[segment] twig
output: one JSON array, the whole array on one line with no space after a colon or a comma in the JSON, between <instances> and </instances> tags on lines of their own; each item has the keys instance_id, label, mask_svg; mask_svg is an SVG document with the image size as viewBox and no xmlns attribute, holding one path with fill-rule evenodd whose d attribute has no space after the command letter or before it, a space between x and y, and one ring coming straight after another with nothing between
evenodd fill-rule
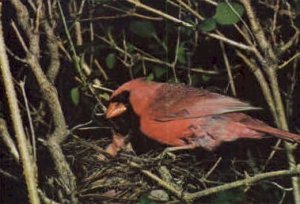
<instances>
[{"instance_id":1,"label":"twig","mask_svg":"<svg viewBox=\"0 0 300 204\"><path fill-rule=\"evenodd\" d=\"M76 70L80 76L81 80L85 83L85 77L82 71L82 68L80 64L80 60L75 48L74 44L71 37L67 24L65 18L61 4L59 0L58 2L58 6L60 14L64 27L65 32L69 43L72 54L73 63L74 63Z\"/></svg>"},{"instance_id":2,"label":"twig","mask_svg":"<svg viewBox=\"0 0 300 204\"><path fill-rule=\"evenodd\" d=\"M32 156L29 151L25 133L20 112L17 101L18 101L16 93L14 88L12 75L10 71L9 64L5 49L5 44L3 35L2 22L0 22L0 70L3 82L4 87L6 94L11 115L11 117L17 141L23 167L24 174L28 192L28 196L30 203L34 204L38 204L40 203L37 191L37 180L36 178L37 174L33 160ZM2 3L0 3L0 19L2 16Z\"/></svg>"},{"instance_id":3,"label":"twig","mask_svg":"<svg viewBox=\"0 0 300 204\"><path fill-rule=\"evenodd\" d=\"M70 196L72 203L78 203L77 199L75 195L76 188L76 183L74 174L73 174L60 146L61 143L65 140L68 135L68 130L59 100L56 88L53 85L47 78L43 70L39 61L40 49L40 41L38 33L32 33L33 29L30 23L31 20L27 9L25 5L19 0L12 0L11 3L15 9L19 25L24 31L29 42L29 50L26 54L26 59L28 64L36 79L41 91L43 98L47 103L53 119L54 125L54 129L47 142L47 146L49 150L51 156L54 162L56 171L58 172L60 181L64 184L62 187L67 195ZM41 4L41 0L38 0L40 4Z\"/></svg>"},{"instance_id":4,"label":"twig","mask_svg":"<svg viewBox=\"0 0 300 204\"><path fill-rule=\"evenodd\" d=\"M6 177L14 181L18 182L19 181L18 177L15 176L6 171L5 171L0 168L0 173L1 175Z\"/></svg>"},{"instance_id":5,"label":"twig","mask_svg":"<svg viewBox=\"0 0 300 204\"><path fill-rule=\"evenodd\" d=\"M23 98L25 103L26 111L29 123L31 137L32 147L34 162L37 162L36 149L36 138L34 129L31 115L29 107L26 93L25 88L25 78L23 82L22 80L19 84L19 85L21 88Z\"/></svg>"},{"instance_id":6,"label":"twig","mask_svg":"<svg viewBox=\"0 0 300 204\"><path fill-rule=\"evenodd\" d=\"M278 66L278 69L281 69L285 67L286 66L295 59L299 57L300 57L300 52L299 52L294 55L289 59L282 64Z\"/></svg>"},{"instance_id":7,"label":"twig","mask_svg":"<svg viewBox=\"0 0 300 204\"><path fill-rule=\"evenodd\" d=\"M12 20L11 25L15 32L19 41L20 41L20 43L26 53L27 52L29 51L27 46L22 37L21 36L20 32L17 27L14 21L13 22Z\"/></svg>"},{"instance_id":8,"label":"twig","mask_svg":"<svg viewBox=\"0 0 300 204\"><path fill-rule=\"evenodd\" d=\"M153 8L142 3L138 0L128 0L126 1L136 6L137 7L144 9L148 11L156 14L174 22L187 27L193 27L193 25L191 24L176 18L165 13L159 10Z\"/></svg>"},{"instance_id":9,"label":"twig","mask_svg":"<svg viewBox=\"0 0 300 204\"><path fill-rule=\"evenodd\" d=\"M137 168L146 176L151 179L155 181L161 186L172 193L177 197L188 203L190 203L199 198L220 192L239 187L244 186L248 186L260 181L268 179L271 179L279 177L290 176L300 176L300 165L298 165L296 169L275 171L264 173L258 174L251 177L252 176L247 176L247 178L229 183L223 185L210 188L197 192L194 193L182 192L173 187L172 185L165 181L159 178L159 177L147 170L143 170L141 166L138 164L134 162L129 162L130 166Z\"/></svg>"},{"instance_id":10,"label":"twig","mask_svg":"<svg viewBox=\"0 0 300 204\"><path fill-rule=\"evenodd\" d=\"M3 140L4 144L8 147L8 149L17 163L19 163L19 153L16 147L15 143L12 139L8 131L6 121L4 119L0 118L0 136Z\"/></svg>"},{"instance_id":11,"label":"twig","mask_svg":"<svg viewBox=\"0 0 300 204\"><path fill-rule=\"evenodd\" d=\"M212 173L216 168L222 160L222 157L219 157L217 161L215 163L210 169L204 176L204 179L207 179Z\"/></svg>"},{"instance_id":12,"label":"twig","mask_svg":"<svg viewBox=\"0 0 300 204\"><path fill-rule=\"evenodd\" d=\"M250 59L239 51L237 51L237 56L240 57L250 70L254 75L259 83L260 86L263 94L268 105L271 111L271 112L275 112L275 106L274 101L272 97L270 88L268 85L268 83L263 73L256 63L251 61ZM275 118L276 122L278 120L275 114Z\"/></svg>"},{"instance_id":13,"label":"twig","mask_svg":"<svg viewBox=\"0 0 300 204\"><path fill-rule=\"evenodd\" d=\"M254 50L252 46L249 46L243 43L232 40L222 35L220 35L213 33L203 33L206 35L213 38L224 42L228 44L238 48L244 50L248 51L253 52Z\"/></svg>"},{"instance_id":14,"label":"twig","mask_svg":"<svg viewBox=\"0 0 300 204\"><path fill-rule=\"evenodd\" d=\"M134 162L129 162L130 166L137 168L145 175L158 183L158 184L171 192L179 198L183 197L182 196L182 192L178 190L173 186L167 182L159 178L159 177L147 170L143 170L141 166Z\"/></svg>"},{"instance_id":15,"label":"twig","mask_svg":"<svg viewBox=\"0 0 300 204\"><path fill-rule=\"evenodd\" d=\"M224 43L220 41L220 46L222 50L223 59L224 61L227 72L229 82L232 94L234 95L232 96L237 96L236 88L235 85L232 73L231 68L225 48Z\"/></svg>"},{"instance_id":16,"label":"twig","mask_svg":"<svg viewBox=\"0 0 300 204\"><path fill-rule=\"evenodd\" d=\"M276 112L273 112L273 115L278 117L278 121L277 125L283 129L288 131L288 126L285 112L281 95L279 90L279 86L277 76L277 67L278 69L277 57L272 47L266 38L264 31L256 17L256 16L251 5L251 2L247 0L240 0L245 8L250 24L255 36L259 46L263 52L265 57L264 63L262 63L263 68L265 69L270 82L270 87L273 94L273 98L276 106L275 107ZM293 154L295 147L291 144L285 141L285 147L289 165L291 170L296 169L296 162L295 158ZM300 179L293 176L292 180L292 184L294 189L293 194L295 203L300 203Z\"/></svg>"},{"instance_id":17,"label":"twig","mask_svg":"<svg viewBox=\"0 0 300 204\"><path fill-rule=\"evenodd\" d=\"M46 74L49 79L52 83L54 83L56 79L60 69L59 50L58 41L57 37L56 37L53 29L50 25L48 21L45 19L42 24L42 27L46 34L47 38L47 46L49 51L50 63Z\"/></svg>"},{"instance_id":18,"label":"twig","mask_svg":"<svg viewBox=\"0 0 300 204\"><path fill-rule=\"evenodd\" d=\"M202 191L197 192L193 193L184 193L183 199L189 202L191 202L202 197L217 193L223 191L236 188L238 187L251 185L255 183L263 180L277 178L277 177L292 176L300 176L300 164L296 169L288 170L282 170L264 173L258 174L251 177L248 177L244 179L229 183L215 187L209 188Z\"/></svg>"}]
</instances>

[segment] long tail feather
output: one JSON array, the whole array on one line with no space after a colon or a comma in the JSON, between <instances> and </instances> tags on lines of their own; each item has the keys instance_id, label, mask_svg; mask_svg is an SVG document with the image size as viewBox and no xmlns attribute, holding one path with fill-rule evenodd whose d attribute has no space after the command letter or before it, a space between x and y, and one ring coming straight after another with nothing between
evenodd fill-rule
<instances>
[{"instance_id":1,"label":"long tail feather","mask_svg":"<svg viewBox=\"0 0 300 204\"><path fill-rule=\"evenodd\" d=\"M287 131L286 131L271 127L272 126L261 126L251 125L247 125L248 128L261 132L270 134L275 136L281 139L294 142L300 143L300 135L298 134L291 133Z\"/></svg>"}]
</instances>

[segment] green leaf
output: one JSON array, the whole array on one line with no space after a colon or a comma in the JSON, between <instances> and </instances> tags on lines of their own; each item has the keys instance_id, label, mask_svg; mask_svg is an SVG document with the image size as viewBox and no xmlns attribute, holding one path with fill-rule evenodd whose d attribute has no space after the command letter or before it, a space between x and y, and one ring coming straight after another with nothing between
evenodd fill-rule
<instances>
[{"instance_id":1,"label":"green leaf","mask_svg":"<svg viewBox=\"0 0 300 204\"><path fill-rule=\"evenodd\" d=\"M202 31L205 32L209 32L215 30L217 26L216 23L216 19L212 18L208 18L206 19L200 23L201 24L197 27Z\"/></svg>"},{"instance_id":2,"label":"green leaf","mask_svg":"<svg viewBox=\"0 0 300 204\"><path fill-rule=\"evenodd\" d=\"M214 204L223 204L240 203L245 203L242 201L245 201L245 195L243 191L238 189L239 190L234 190L224 191L217 194L214 198L212 202Z\"/></svg>"},{"instance_id":3,"label":"green leaf","mask_svg":"<svg viewBox=\"0 0 300 204\"><path fill-rule=\"evenodd\" d=\"M203 80L203 74L201 78L199 75L200 74L193 74L191 75L192 85L195 86L201 84L202 81L200 80Z\"/></svg>"},{"instance_id":4,"label":"green leaf","mask_svg":"<svg viewBox=\"0 0 300 204\"><path fill-rule=\"evenodd\" d=\"M116 61L116 57L115 53L111 53L109 54L108 54L105 60L106 62L106 64L109 69L113 69L115 65Z\"/></svg>"},{"instance_id":5,"label":"green leaf","mask_svg":"<svg viewBox=\"0 0 300 204\"><path fill-rule=\"evenodd\" d=\"M109 94L105 93L101 94L100 93L100 98L104 99L105 101L109 101L110 97Z\"/></svg>"},{"instance_id":6,"label":"green leaf","mask_svg":"<svg viewBox=\"0 0 300 204\"><path fill-rule=\"evenodd\" d=\"M71 99L74 105L77 106L79 104L80 98L79 87L73 87L70 92Z\"/></svg>"},{"instance_id":7,"label":"green leaf","mask_svg":"<svg viewBox=\"0 0 300 204\"><path fill-rule=\"evenodd\" d=\"M162 67L155 67L153 71L156 78L159 78L165 74L168 70L166 68Z\"/></svg>"},{"instance_id":8,"label":"green leaf","mask_svg":"<svg viewBox=\"0 0 300 204\"><path fill-rule=\"evenodd\" d=\"M184 43L180 43L178 49L177 58L179 63L184 64L186 63L186 54L185 50Z\"/></svg>"},{"instance_id":9,"label":"green leaf","mask_svg":"<svg viewBox=\"0 0 300 204\"><path fill-rule=\"evenodd\" d=\"M133 44L129 43L127 43L127 52L132 53L134 51L135 47Z\"/></svg>"},{"instance_id":10,"label":"green leaf","mask_svg":"<svg viewBox=\"0 0 300 204\"><path fill-rule=\"evenodd\" d=\"M149 199L147 195L142 195L139 200L138 204L157 204L155 202L150 199Z\"/></svg>"},{"instance_id":11,"label":"green leaf","mask_svg":"<svg viewBox=\"0 0 300 204\"><path fill-rule=\"evenodd\" d=\"M151 38L156 35L155 29L152 23L148 21L135 21L131 23L129 27L130 31L139 36L145 38Z\"/></svg>"},{"instance_id":12,"label":"green leaf","mask_svg":"<svg viewBox=\"0 0 300 204\"><path fill-rule=\"evenodd\" d=\"M149 81L153 81L154 79L154 75L155 74L151 73L145 78Z\"/></svg>"},{"instance_id":13,"label":"green leaf","mask_svg":"<svg viewBox=\"0 0 300 204\"><path fill-rule=\"evenodd\" d=\"M201 74L201 78L204 82L208 82L211 78L211 76L203 74L202 76Z\"/></svg>"},{"instance_id":14,"label":"green leaf","mask_svg":"<svg viewBox=\"0 0 300 204\"><path fill-rule=\"evenodd\" d=\"M239 22L244 12L244 8L241 4L237 3L228 3L222 2L224 3L220 3L217 5L216 12L213 18L215 19L218 24L223 25L231 25L236 23Z\"/></svg>"}]
</instances>

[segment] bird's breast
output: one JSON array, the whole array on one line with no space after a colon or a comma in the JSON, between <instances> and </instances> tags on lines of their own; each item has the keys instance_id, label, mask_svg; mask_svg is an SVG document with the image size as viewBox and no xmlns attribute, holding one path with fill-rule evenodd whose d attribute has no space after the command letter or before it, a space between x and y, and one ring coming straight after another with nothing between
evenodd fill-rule
<instances>
[{"instance_id":1,"label":"bird's breast","mask_svg":"<svg viewBox=\"0 0 300 204\"><path fill-rule=\"evenodd\" d=\"M172 146L182 146L187 144L187 140L184 138L187 138L193 135L193 132L191 128L193 123L194 124L196 119L176 120L163 122L153 119L145 117L141 117L140 124L141 132L150 138L163 144L166 144Z\"/></svg>"}]
</instances>

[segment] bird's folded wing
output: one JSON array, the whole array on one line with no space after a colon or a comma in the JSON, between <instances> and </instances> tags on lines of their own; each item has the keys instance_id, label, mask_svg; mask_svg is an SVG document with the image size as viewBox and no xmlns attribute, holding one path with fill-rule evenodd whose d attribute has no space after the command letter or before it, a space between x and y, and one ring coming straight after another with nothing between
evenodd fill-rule
<instances>
[{"instance_id":1,"label":"bird's folded wing","mask_svg":"<svg viewBox=\"0 0 300 204\"><path fill-rule=\"evenodd\" d=\"M155 104L152 104L149 109L153 118L158 121L167 121L194 118L214 115L235 112L239 112L251 110L256 110L260 108L249 105L251 104L246 103L234 98L211 92L205 90L201 90L193 88L188 88L185 86L178 86L174 89L166 88L165 92L166 91L170 91L166 94L161 94L159 100L155 100Z\"/></svg>"}]
</instances>

